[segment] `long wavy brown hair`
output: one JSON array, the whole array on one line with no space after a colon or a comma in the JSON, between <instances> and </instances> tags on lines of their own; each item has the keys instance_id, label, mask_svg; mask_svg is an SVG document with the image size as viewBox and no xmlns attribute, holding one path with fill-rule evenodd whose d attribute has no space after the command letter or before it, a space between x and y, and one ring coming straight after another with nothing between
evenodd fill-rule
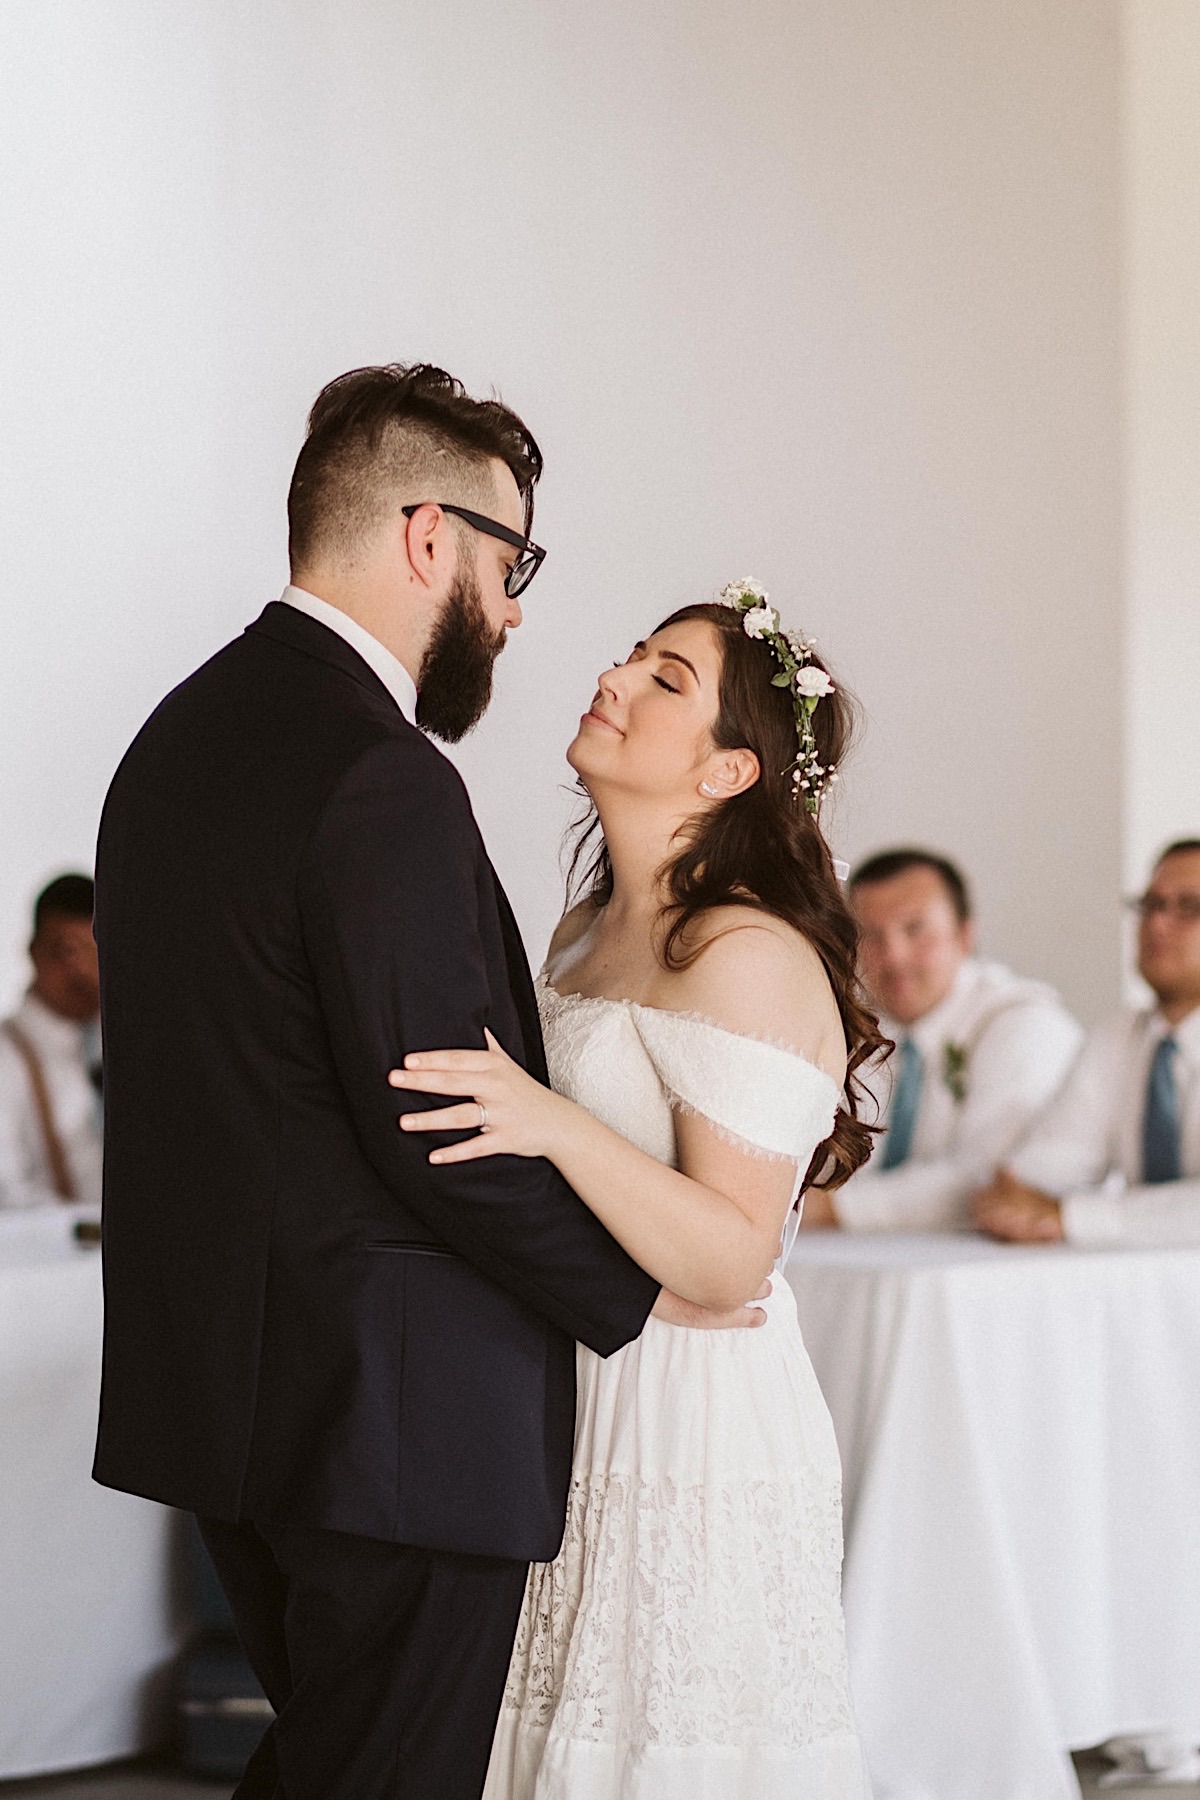
<instances>
[{"instance_id":1,"label":"long wavy brown hair","mask_svg":"<svg viewBox=\"0 0 1200 1800\"><path fill-rule=\"evenodd\" d=\"M718 711L711 735L717 749L751 748L759 759L761 778L742 793L696 815L660 874L669 896L663 908L667 926L660 955L667 968L686 968L700 951L687 945L688 927L710 909L729 904L752 906L778 917L802 933L822 958L839 1010L849 1051L843 1093L832 1134L814 1152L802 1186L835 1190L869 1159L878 1126L858 1117L865 1090L856 1075L865 1062L893 1048L863 997L857 974L858 929L835 875L831 854L817 819L792 797L789 772L797 751L795 716L788 690L771 685L778 668L768 645L745 634L740 613L720 604L696 604L679 609L656 628L699 619L717 633L722 655ZM569 900L606 904L613 891L612 867L591 800L577 827L568 880ZM840 766L853 734L857 709L841 687L820 700L812 716L819 761L830 771Z\"/></svg>"}]
</instances>

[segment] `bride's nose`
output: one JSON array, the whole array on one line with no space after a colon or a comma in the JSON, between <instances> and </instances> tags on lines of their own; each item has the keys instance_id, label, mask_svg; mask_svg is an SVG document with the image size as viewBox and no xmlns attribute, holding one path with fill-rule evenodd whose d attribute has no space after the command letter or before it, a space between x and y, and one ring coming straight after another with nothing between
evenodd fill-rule
<instances>
[{"instance_id":1,"label":"bride's nose","mask_svg":"<svg viewBox=\"0 0 1200 1800\"><path fill-rule=\"evenodd\" d=\"M599 695L615 701L620 699L620 686L618 678L620 673L620 666L604 669L597 679L597 690Z\"/></svg>"}]
</instances>

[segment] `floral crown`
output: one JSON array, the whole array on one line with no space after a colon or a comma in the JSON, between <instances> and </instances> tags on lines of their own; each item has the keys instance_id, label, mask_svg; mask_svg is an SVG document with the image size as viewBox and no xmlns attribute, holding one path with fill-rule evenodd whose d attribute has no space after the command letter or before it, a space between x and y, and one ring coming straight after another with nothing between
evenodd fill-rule
<instances>
[{"instance_id":1,"label":"floral crown","mask_svg":"<svg viewBox=\"0 0 1200 1800\"><path fill-rule=\"evenodd\" d=\"M781 667L771 684L788 690L793 703L799 748L795 760L782 774L791 778L792 795L811 814L817 816L826 787L838 780L836 767L820 765L812 718L819 699L836 691L827 673L813 662L814 641L782 629L778 612L769 605L767 593L753 580L746 578L727 584L718 597L719 603L739 612L746 635L765 642Z\"/></svg>"}]
</instances>

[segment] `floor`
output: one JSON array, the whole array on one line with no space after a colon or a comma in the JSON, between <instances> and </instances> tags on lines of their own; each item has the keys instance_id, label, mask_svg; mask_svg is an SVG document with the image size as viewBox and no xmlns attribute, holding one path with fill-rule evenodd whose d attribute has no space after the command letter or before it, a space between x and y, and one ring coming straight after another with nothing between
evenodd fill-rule
<instances>
[{"instance_id":1,"label":"floor","mask_svg":"<svg viewBox=\"0 0 1200 1800\"><path fill-rule=\"evenodd\" d=\"M1100 1789L1097 1785L1098 1777L1112 1766L1108 1760L1094 1753L1074 1758L1084 1797L1103 1795L1105 1800L1170 1800L1200 1800L1200 1784L1190 1782L1170 1785L1143 1785ZM0 1785L0 1796L5 1792Z\"/></svg>"},{"instance_id":2,"label":"floor","mask_svg":"<svg viewBox=\"0 0 1200 1800\"><path fill-rule=\"evenodd\" d=\"M202 1782L174 1773L160 1765L142 1763L109 1765L101 1769L60 1776L0 1783L0 1800L105 1800L228 1800L233 1788L226 1782ZM1101 1790L1096 1785L1098 1775L1109 1766L1103 1759L1089 1755L1075 1758L1083 1792L1087 1800L1101 1793L1116 1800L1200 1800L1200 1784L1183 1784L1166 1787L1143 1786Z\"/></svg>"},{"instance_id":3,"label":"floor","mask_svg":"<svg viewBox=\"0 0 1200 1800\"><path fill-rule=\"evenodd\" d=\"M160 1763L140 1763L108 1764L101 1768L35 1779L0 1782L0 1798L6 1800L68 1800L229 1800L234 1784L229 1781L202 1781L182 1775Z\"/></svg>"}]
</instances>

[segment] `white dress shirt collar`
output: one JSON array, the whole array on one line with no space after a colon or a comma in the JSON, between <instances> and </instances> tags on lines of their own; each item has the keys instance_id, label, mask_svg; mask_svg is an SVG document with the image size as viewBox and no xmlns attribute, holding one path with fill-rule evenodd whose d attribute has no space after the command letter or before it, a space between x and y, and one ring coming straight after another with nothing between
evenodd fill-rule
<instances>
[{"instance_id":1,"label":"white dress shirt collar","mask_svg":"<svg viewBox=\"0 0 1200 1800\"><path fill-rule=\"evenodd\" d=\"M981 965L973 958L966 958L958 969L948 994L925 1014L907 1026L889 1018L885 1024L885 1033L899 1042L906 1036L912 1038L924 1057L950 1035L961 1005L977 984Z\"/></svg>"},{"instance_id":2,"label":"white dress shirt collar","mask_svg":"<svg viewBox=\"0 0 1200 1800\"><path fill-rule=\"evenodd\" d=\"M1160 1010L1156 1009L1149 1015L1146 1028L1149 1037L1154 1043L1169 1036L1174 1038L1186 1061L1200 1069L1200 1007L1196 1007L1174 1026L1170 1025L1163 1016Z\"/></svg>"},{"instance_id":3,"label":"white dress shirt collar","mask_svg":"<svg viewBox=\"0 0 1200 1800\"><path fill-rule=\"evenodd\" d=\"M289 584L280 596L281 602L305 614L332 630L353 648L380 679L407 720L416 724L417 689L410 672L385 646L362 626L336 607L303 589Z\"/></svg>"},{"instance_id":4,"label":"white dress shirt collar","mask_svg":"<svg viewBox=\"0 0 1200 1800\"><path fill-rule=\"evenodd\" d=\"M31 990L26 993L14 1016L15 1022L24 1029L35 1046L43 1055L79 1053L83 1042L84 1026L57 1013Z\"/></svg>"}]
</instances>

